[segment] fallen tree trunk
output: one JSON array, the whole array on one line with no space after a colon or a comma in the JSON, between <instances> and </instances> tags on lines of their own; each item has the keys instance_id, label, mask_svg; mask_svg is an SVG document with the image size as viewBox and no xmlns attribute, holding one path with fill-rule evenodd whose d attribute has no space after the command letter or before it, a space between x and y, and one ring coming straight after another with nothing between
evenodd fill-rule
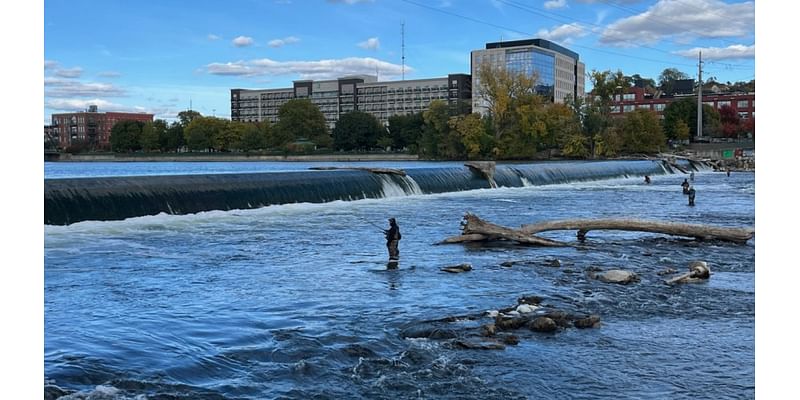
<instances>
[{"instance_id":1,"label":"fallen tree trunk","mask_svg":"<svg viewBox=\"0 0 800 400\"><path fill-rule=\"evenodd\" d=\"M382 168L358 167L311 167L308 169L315 170L360 170L380 174L391 174L395 175L406 176L405 171L400 169Z\"/></svg>"},{"instance_id":2,"label":"fallen tree trunk","mask_svg":"<svg viewBox=\"0 0 800 400\"><path fill-rule=\"evenodd\" d=\"M474 161L463 164L466 166L472 171L480 175L486 179L489 183L491 188L497 188L497 185L493 177L496 169L496 164L492 161L486 161L482 162L478 161Z\"/></svg>"},{"instance_id":3,"label":"fallen tree trunk","mask_svg":"<svg viewBox=\"0 0 800 400\"><path fill-rule=\"evenodd\" d=\"M459 243L475 241L498 240L506 240L515 241L524 244L557 247L570 246L565 243L539 237L513 229L505 227L484 221L471 213L467 213L463 218L462 225L462 235L446 239L439 244L454 243Z\"/></svg>"},{"instance_id":4,"label":"fallen tree trunk","mask_svg":"<svg viewBox=\"0 0 800 400\"><path fill-rule=\"evenodd\" d=\"M591 230L619 230L657 233L694 238L700 240L721 240L744 244L754 236L754 229L748 228L737 228L710 226L706 225L666 222L632 219L577 219L543 222L533 224L523 225L519 232L526 234L534 234L547 231L562 230L578 230L578 238L582 240L587 232Z\"/></svg>"}]
</instances>

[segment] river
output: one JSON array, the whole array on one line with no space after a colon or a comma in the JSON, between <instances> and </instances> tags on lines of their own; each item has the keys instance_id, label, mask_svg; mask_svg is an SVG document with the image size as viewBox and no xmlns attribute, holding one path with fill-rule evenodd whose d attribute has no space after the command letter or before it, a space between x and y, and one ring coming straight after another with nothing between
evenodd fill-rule
<instances>
[{"instance_id":1,"label":"river","mask_svg":"<svg viewBox=\"0 0 800 400\"><path fill-rule=\"evenodd\" d=\"M459 222L466 211L503 226L571 218L639 218L740 227L755 226L755 185L753 173L725 174L702 170L695 173L696 206L689 207L679 185L687 175L666 173L653 176L649 186L637 174L598 180L429 194L388 193L382 198L274 205L246 210L209 211L185 215L158 214L115 221L85 221L63 226L45 225L44 371L49 390L66 398L175 399L370 399L375 398L528 399L693 399L754 398L755 389L755 239L743 245L720 242L702 242L647 233L608 231L589 232L585 248L547 248L506 245L433 245L459 233ZM601 316L601 326L591 329L566 328L550 334L518 329L519 343L496 350L462 349L447 340L403 338L403 330L418 323L454 316L474 315L515 305L520 296L539 295L547 305ZM319 163L45 163L45 178L302 171ZM705 283L667 286L659 272L671 267L683 273L694 259L707 261L713 276ZM386 269L387 251L382 231L388 217L396 217L402 233L399 269ZM637 272L641 281L623 287L590 278L590 270L618 268ZM405 168L454 168L462 163L357 163L360 165ZM474 269L457 275L440 271L443 266L469 263ZM575 243L575 232L549 232L541 236Z\"/></svg>"}]
</instances>

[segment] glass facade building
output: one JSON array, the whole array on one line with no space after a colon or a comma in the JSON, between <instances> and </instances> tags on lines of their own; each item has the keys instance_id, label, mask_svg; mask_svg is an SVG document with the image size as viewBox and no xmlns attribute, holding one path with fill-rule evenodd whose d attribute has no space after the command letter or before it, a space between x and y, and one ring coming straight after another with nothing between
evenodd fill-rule
<instances>
[{"instance_id":1,"label":"glass facade building","mask_svg":"<svg viewBox=\"0 0 800 400\"><path fill-rule=\"evenodd\" d=\"M473 79L472 107L475 112L486 113L488 109L488 103L481 95L481 84L478 70L481 65L490 65L528 76L536 76L535 92L554 102L563 103L567 97L577 98L585 96L585 65L580 61L577 53L544 39L530 39L504 42L487 43L485 49L471 51L471 72Z\"/></svg>"}]
</instances>

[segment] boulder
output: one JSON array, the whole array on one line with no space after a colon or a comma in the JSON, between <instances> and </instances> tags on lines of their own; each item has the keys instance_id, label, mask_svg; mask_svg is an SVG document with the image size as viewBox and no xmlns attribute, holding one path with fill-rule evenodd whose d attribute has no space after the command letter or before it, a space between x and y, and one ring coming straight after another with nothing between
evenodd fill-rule
<instances>
[{"instance_id":1,"label":"boulder","mask_svg":"<svg viewBox=\"0 0 800 400\"><path fill-rule=\"evenodd\" d=\"M532 330L538 332L552 332L558 329L558 326L555 321L547 317L538 317L529 323L528 327Z\"/></svg>"},{"instance_id":2,"label":"boulder","mask_svg":"<svg viewBox=\"0 0 800 400\"><path fill-rule=\"evenodd\" d=\"M596 274L596 278L602 282L620 284L628 284L639 281L638 275L632 272L617 269L606 271Z\"/></svg>"},{"instance_id":3,"label":"boulder","mask_svg":"<svg viewBox=\"0 0 800 400\"><path fill-rule=\"evenodd\" d=\"M599 326L600 322L600 317L597 315L591 315L584 318L576 319L573 323L576 328L582 329L589 328L593 328Z\"/></svg>"}]
</instances>

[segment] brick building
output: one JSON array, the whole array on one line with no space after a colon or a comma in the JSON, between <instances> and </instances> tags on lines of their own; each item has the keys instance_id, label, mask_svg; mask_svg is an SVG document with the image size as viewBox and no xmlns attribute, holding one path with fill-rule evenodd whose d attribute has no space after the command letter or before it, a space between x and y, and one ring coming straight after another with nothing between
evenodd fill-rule
<instances>
[{"instance_id":1,"label":"brick building","mask_svg":"<svg viewBox=\"0 0 800 400\"><path fill-rule=\"evenodd\" d=\"M94 148L110 148L110 138L111 130L116 122L128 120L146 122L152 122L155 114L116 112L98 112L96 106L92 105L87 111L80 112L51 114L51 124L45 130L58 137L58 146L63 149L77 143L86 144Z\"/></svg>"},{"instance_id":2,"label":"brick building","mask_svg":"<svg viewBox=\"0 0 800 400\"><path fill-rule=\"evenodd\" d=\"M663 112L667 105L674 101L690 97L697 98L693 94L661 96L646 93L644 88L638 87L632 87L625 90L624 93L615 94L612 100L611 115L620 116L637 109L644 109L654 111L663 118ZM725 105L732 107L738 114L743 121L755 117L755 93L708 93L704 90L702 102L718 110Z\"/></svg>"}]
</instances>

